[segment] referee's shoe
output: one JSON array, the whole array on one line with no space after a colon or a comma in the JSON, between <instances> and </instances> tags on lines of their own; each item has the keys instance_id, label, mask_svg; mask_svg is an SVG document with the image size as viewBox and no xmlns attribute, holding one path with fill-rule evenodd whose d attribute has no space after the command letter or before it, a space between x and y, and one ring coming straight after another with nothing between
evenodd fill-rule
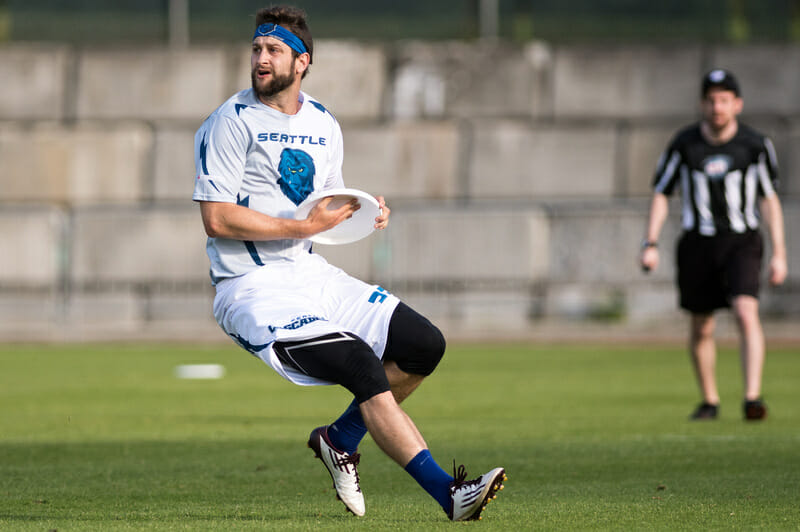
<instances>
[{"instance_id":1,"label":"referee's shoe","mask_svg":"<svg viewBox=\"0 0 800 532\"><path fill-rule=\"evenodd\" d=\"M767 408L762 399L759 398L754 400L746 400L743 405L744 419L750 421L764 420L767 416Z\"/></svg>"},{"instance_id":2,"label":"referee's shoe","mask_svg":"<svg viewBox=\"0 0 800 532\"><path fill-rule=\"evenodd\" d=\"M719 405L712 404L707 402L702 402L691 415L689 419L694 421L711 420L716 420L718 416Z\"/></svg>"},{"instance_id":3,"label":"referee's shoe","mask_svg":"<svg viewBox=\"0 0 800 532\"><path fill-rule=\"evenodd\" d=\"M357 469L360 458L360 453L349 454L335 448L328 437L327 426L321 426L313 430L309 436L308 445L314 452L317 458L320 458L331 476L337 494L337 498L343 502L347 510L358 516L363 516L365 512L365 504L363 495L361 491Z\"/></svg>"}]
</instances>

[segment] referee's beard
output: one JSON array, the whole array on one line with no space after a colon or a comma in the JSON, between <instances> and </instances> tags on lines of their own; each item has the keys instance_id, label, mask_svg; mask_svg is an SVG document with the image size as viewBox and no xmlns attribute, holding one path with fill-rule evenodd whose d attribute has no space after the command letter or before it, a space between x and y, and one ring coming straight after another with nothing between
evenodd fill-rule
<instances>
[{"instance_id":1,"label":"referee's beard","mask_svg":"<svg viewBox=\"0 0 800 532\"><path fill-rule=\"evenodd\" d=\"M272 79L264 85L259 87L255 69L251 71L251 80L253 89L258 97L270 98L290 87L295 82L296 74L292 68L288 74L282 75L278 74L273 70L272 75Z\"/></svg>"}]
</instances>

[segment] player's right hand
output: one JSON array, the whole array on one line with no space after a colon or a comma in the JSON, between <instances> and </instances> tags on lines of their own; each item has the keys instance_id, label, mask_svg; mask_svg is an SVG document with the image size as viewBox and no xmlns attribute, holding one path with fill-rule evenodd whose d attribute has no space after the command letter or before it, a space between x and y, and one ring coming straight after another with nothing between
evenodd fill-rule
<instances>
[{"instance_id":1,"label":"player's right hand","mask_svg":"<svg viewBox=\"0 0 800 532\"><path fill-rule=\"evenodd\" d=\"M317 203L308 214L306 221L308 225L309 237L332 228L352 217L355 212L361 208L360 204L357 199L353 199L336 209L329 209L328 206L334 197L326 197Z\"/></svg>"}]
</instances>

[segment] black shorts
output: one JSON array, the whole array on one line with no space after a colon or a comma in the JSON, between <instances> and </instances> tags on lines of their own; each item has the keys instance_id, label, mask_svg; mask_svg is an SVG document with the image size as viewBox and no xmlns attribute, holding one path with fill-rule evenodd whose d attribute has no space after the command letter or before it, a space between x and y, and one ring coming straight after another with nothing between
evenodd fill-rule
<instances>
[{"instance_id":1,"label":"black shorts","mask_svg":"<svg viewBox=\"0 0 800 532\"><path fill-rule=\"evenodd\" d=\"M763 253L763 240L759 231L749 231L743 234L725 233L709 237L693 232L684 232L679 241L677 251L677 280L680 293L680 307L694 313L701 314L710 313L717 309L730 307L732 299L736 296L743 295L758 297L760 272Z\"/></svg>"}]
</instances>

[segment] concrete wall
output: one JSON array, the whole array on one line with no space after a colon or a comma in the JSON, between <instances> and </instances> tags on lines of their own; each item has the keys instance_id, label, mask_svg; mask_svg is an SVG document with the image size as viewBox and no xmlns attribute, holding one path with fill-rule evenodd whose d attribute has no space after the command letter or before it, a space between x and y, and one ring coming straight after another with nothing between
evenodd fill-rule
<instances>
[{"instance_id":1,"label":"concrete wall","mask_svg":"<svg viewBox=\"0 0 800 532\"><path fill-rule=\"evenodd\" d=\"M347 185L386 196L393 211L390 229L350 246L318 246L318 251L358 277L379 282L428 315L453 338L569 336L580 330L664 332L681 320L672 283L676 202L664 239L663 268L646 277L636 267L655 161L676 129L696 118L701 73L717 64L736 71L744 88L746 121L771 135L779 152L790 259L788 285L764 290L764 315L792 332L800 318L800 237L794 229L800 222L800 69L785 67L800 62L800 47L608 47L408 42L385 45L322 41L303 89L323 101L341 122L345 138L345 173ZM0 47L0 250L0 339L63 340L136 338L223 339L209 311L213 296L198 209L191 201L193 182L193 134L204 118L233 92L249 85L248 46L205 47L182 51L163 49L79 49L51 44Z\"/></svg>"}]
</instances>

